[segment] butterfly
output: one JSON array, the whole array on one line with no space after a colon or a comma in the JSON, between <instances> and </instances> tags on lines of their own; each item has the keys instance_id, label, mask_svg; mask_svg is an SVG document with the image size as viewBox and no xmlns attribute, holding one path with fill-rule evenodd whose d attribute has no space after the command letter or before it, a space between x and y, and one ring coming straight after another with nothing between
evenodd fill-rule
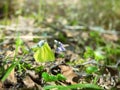
<instances>
[{"instance_id":1,"label":"butterfly","mask_svg":"<svg viewBox=\"0 0 120 90\"><path fill-rule=\"evenodd\" d=\"M54 61L55 60L55 56L54 53L47 42L43 40L41 40L38 44L39 48L37 50L34 54L34 59L38 62L45 62Z\"/></svg>"}]
</instances>

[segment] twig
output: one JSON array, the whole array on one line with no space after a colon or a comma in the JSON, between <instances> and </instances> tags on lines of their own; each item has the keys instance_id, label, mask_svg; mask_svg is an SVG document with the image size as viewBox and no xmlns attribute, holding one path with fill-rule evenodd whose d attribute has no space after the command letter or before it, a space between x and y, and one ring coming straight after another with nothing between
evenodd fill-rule
<instances>
[{"instance_id":1,"label":"twig","mask_svg":"<svg viewBox=\"0 0 120 90\"><path fill-rule=\"evenodd\" d=\"M52 36L30 36L26 35L28 36L20 36L21 39L27 39L25 40L30 39L36 38L41 39L48 38L52 38ZM7 36L4 38L9 39L16 39L18 37L16 36Z\"/></svg>"},{"instance_id":2,"label":"twig","mask_svg":"<svg viewBox=\"0 0 120 90\"><path fill-rule=\"evenodd\" d=\"M110 30L105 30L104 28L100 27L93 27L89 26L91 27L83 26L65 26L66 29L77 30L88 30L97 31L101 33L114 34L120 34L120 31Z\"/></svg>"},{"instance_id":3,"label":"twig","mask_svg":"<svg viewBox=\"0 0 120 90\"><path fill-rule=\"evenodd\" d=\"M0 25L0 29L2 29L14 31L24 31L22 32L27 31L35 31L33 32L42 31L40 30L44 31L42 30L47 31L47 29L46 29L38 27L40 28L36 28L28 26L16 26L18 25L12 26L4 25Z\"/></svg>"}]
</instances>

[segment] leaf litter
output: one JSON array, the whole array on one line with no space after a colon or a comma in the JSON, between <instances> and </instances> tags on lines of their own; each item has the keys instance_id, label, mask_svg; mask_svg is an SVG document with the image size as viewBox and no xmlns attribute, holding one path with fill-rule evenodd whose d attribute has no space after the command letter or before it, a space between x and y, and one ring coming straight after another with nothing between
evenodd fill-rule
<instances>
[{"instance_id":1,"label":"leaf litter","mask_svg":"<svg viewBox=\"0 0 120 90\"><path fill-rule=\"evenodd\" d=\"M57 31L55 30L61 28L56 26L55 28L51 27L50 25L43 28L35 32L35 28L31 28L31 24L25 24L32 20L25 21L23 20L24 27L29 27L30 25L31 30L29 31L25 31L20 27L18 27L19 32L23 37L19 37L24 41L23 45L19 48L18 53L16 57L16 59L21 59L18 65L11 71L9 75L5 81L0 83L0 88L7 89L5 88L13 89L26 88L39 89L39 90L43 88L44 87L51 85L59 85L68 86L73 84L74 85L80 83L82 84L87 83L94 83L99 86L105 89L112 89L116 88L119 89L120 87L120 71L119 54L120 54L119 50L117 52L113 51L118 49L120 48L118 42L119 44L119 36L113 33L114 34L101 33L97 33L100 31L84 30L84 29L74 31L74 30L64 27L61 30ZM3 30L2 32L6 37L2 39L4 40L0 42L0 56L1 60L0 65L4 68L0 68L2 71L0 72L1 74L1 78L3 77L5 73L4 69L8 69L7 65L9 66L12 62L14 57L15 51L15 42L16 38L14 38L16 31L12 30L10 31L6 29L6 31ZM51 50L53 50L55 54L55 60L51 62L45 62L41 63L41 62L37 63L33 57L34 53L34 50L32 50L32 46L36 45L40 40L47 40L51 48ZM42 79L42 74L43 72L47 72L51 75L56 76L57 74L61 74L65 76L66 80L61 80L49 82L45 82L43 78ZM60 40L61 43L67 44L68 45L64 47L65 51L59 53L57 52L58 50L62 50L61 47L56 51L57 46L54 46L54 40ZM98 50L99 53L103 52L106 53L106 57L101 59L101 58L96 60L95 51L97 51L98 47L101 47L100 51ZM86 71L87 67L91 67L89 66L95 66L99 70L94 72L94 70L89 75ZM86 48L88 46L92 47L92 48L91 52L88 52ZM31 39L25 39L29 33L30 31L31 35ZM42 36L43 32L48 34L47 35L47 36ZM88 57L89 58L84 57L85 53L87 53ZM54 25L53 21L48 23L49 24ZM59 33L61 33L62 37L58 37ZM102 57L98 54L97 58L98 57ZM106 44L111 44L111 46L109 46ZM37 37L33 37L37 34ZM9 36L11 38L6 38ZM49 38L48 36L52 36ZM110 48L113 47L113 49L114 50ZM33 22L30 23L34 24ZM43 25L44 27L44 22ZM9 33L6 32L8 31ZM57 32L58 34L55 33Z\"/></svg>"}]
</instances>

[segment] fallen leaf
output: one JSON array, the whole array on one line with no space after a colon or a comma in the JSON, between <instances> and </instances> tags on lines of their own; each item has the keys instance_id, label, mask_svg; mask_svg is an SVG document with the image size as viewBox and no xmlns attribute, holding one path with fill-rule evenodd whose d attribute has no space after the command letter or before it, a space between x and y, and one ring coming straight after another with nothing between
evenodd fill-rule
<instances>
[{"instance_id":1,"label":"fallen leaf","mask_svg":"<svg viewBox=\"0 0 120 90\"><path fill-rule=\"evenodd\" d=\"M77 32L69 30L66 30L64 31L67 37L74 37L79 35L80 33L76 31Z\"/></svg>"},{"instance_id":2,"label":"fallen leaf","mask_svg":"<svg viewBox=\"0 0 120 90\"><path fill-rule=\"evenodd\" d=\"M4 90L3 87L3 85L1 81L0 83L0 90Z\"/></svg>"},{"instance_id":3,"label":"fallen leaf","mask_svg":"<svg viewBox=\"0 0 120 90\"><path fill-rule=\"evenodd\" d=\"M79 59L79 55L74 53L75 52L73 52L69 50L68 49L66 53L67 57L66 56L65 61L70 61L71 62L75 60Z\"/></svg>"},{"instance_id":4,"label":"fallen leaf","mask_svg":"<svg viewBox=\"0 0 120 90\"><path fill-rule=\"evenodd\" d=\"M116 41L120 38L115 34L103 34L102 36L105 40L110 41Z\"/></svg>"},{"instance_id":5,"label":"fallen leaf","mask_svg":"<svg viewBox=\"0 0 120 90\"><path fill-rule=\"evenodd\" d=\"M32 79L28 76L26 76L23 80L23 82L27 88L32 88L36 85L35 84Z\"/></svg>"},{"instance_id":6,"label":"fallen leaf","mask_svg":"<svg viewBox=\"0 0 120 90\"><path fill-rule=\"evenodd\" d=\"M61 69L61 73L65 76L67 80L66 80L68 83L75 84L78 82L73 80L73 79L79 76L73 71L72 67L65 65L59 65L60 69Z\"/></svg>"},{"instance_id":7,"label":"fallen leaf","mask_svg":"<svg viewBox=\"0 0 120 90\"><path fill-rule=\"evenodd\" d=\"M27 72L30 76L31 77L35 79L39 78L39 76L34 72L36 71L27 70Z\"/></svg>"},{"instance_id":8,"label":"fallen leaf","mask_svg":"<svg viewBox=\"0 0 120 90\"><path fill-rule=\"evenodd\" d=\"M88 32L82 32L81 36L84 40L88 40L89 39L89 35Z\"/></svg>"},{"instance_id":9,"label":"fallen leaf","mask_svg":"<svg viewBox=\"0 0 120 90\"><path fill-rule=\"evenodd\" d=\"M15 52L13 51L8 50L7 52L6 50L6 54L5 52L6 56L7 56L11 58L13 58L15 56Z\"/></svg>"}]
</instances>

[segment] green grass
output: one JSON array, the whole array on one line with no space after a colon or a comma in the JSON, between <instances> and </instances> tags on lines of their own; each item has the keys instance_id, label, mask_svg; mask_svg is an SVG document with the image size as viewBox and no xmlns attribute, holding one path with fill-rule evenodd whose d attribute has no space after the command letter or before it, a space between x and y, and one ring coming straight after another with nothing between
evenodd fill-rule
<instances>
[{"instance_id":1,"label":"green grass","mask_svg":"<svg viewBox=\"0 0 120 90\"><path fill-rule=\"evenodd\" d=\"M15 53L12 63L7 69L1 80L3 83L5 81L13 69L18 65L19 65L19 61L20 62L22 58L23 57L17 58L18 54L18 48L22 45L22 41L19 36L20 35L16 35L18 36L15 43L16 48L15 49ZM8 56L8 58L9 58L9 57Z\"/></svg>"},{"instance_id":2,"label":"green grass","mask_svg":"<svg viewBox=\"0 0 120 90\"><path fill-rule=\"evenodd\" d=\"M80 89L83 90L81 89L86 90L105 90L100 87L96 85L92 84L75 84L73 85L63 86L59 85L53 86L45 86L44 89L47 90L53 89L58 90L67 90L76 89Z\"/></svg>"}]
</instances>

